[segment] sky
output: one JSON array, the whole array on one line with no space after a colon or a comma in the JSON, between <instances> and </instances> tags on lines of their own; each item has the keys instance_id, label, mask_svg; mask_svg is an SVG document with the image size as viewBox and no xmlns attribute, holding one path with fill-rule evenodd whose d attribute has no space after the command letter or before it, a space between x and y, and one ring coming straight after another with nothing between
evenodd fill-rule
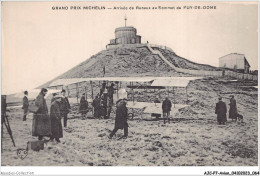
<instances>
[{"instance_id":1,"label":"sky","mask_svg":"<svg viewBox=\"0 0 260 176\"><path fill-rule=\"evenodd\" d=\"M251 70L258 69L258 18L257 14L258 10L256 2L252 3L234 2L230 3L222 2L2 2L1 48L2 52L1 56L2 62L2 94L8 94L35 88L58 76L102 50L104 50L109 41L114 38L114 29L125 25L124 17L127 16L127 25L137 27L137 34L142 36L142 43L148 41L152 44L165 45L173 49L176 54L180 56L195 62L209 65L218 66L218 58L230 53L239 53L245 55L251 66ZM105 10L83 10L83 6L94 6L105 7ZM217 9L194 9L196 5L202 8L205 6L215 6ZM175 9L145 9L159 6L168 7L175 7ZM80 6L81 10L73 10L69 8L72 6ZM68 8L68 10L52 10L58 7ZM135 7L146 7L141 10ZM187 9L187 6L192 6L193 9ZM116 10L109 8L122 7ZM124 7L128 8L126 11Z\"/></svg>"}]
</instances>

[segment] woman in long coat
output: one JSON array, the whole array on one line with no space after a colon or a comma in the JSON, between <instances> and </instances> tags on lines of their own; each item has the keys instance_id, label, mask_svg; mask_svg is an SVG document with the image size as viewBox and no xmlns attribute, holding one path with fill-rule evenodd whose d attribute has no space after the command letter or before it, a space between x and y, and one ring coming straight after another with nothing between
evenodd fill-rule
<instances>
[{"instance_id":1,"label":"woman in long coat","mask_svg":"<svg viewBox=\"0 0 260 176\"><path fill-rule=\"evenodd\" d=\"M33 136L38 136L38 139L41 140L43 139L43 136L46 136L50 137L51 135L51 124L50 119L48 113L48 109L45 98L44 97L47 93L47 89L43 88L40 93L37 97L35 101L35 105L38 107L38 111L37 112L33 114L32 135Z\"/></svg>"},{"instance_id":2,"label":"woman in long coat","mask_svg":"<svg viewBox=\"0 0 260 176\"><path fill-rule=\"evenodd\" d=\"M82 115L82 119L84 115L85 118L88 111L88 103L85 98L85 93L83 93L81 99L80 100L80 104L79 111Z\"/></svg>"},{"instance_id":3,"label":"woman in long coat","mask_svg":"<svg viewBox=\"0 0 260 176\"><path fill-rule=\"evenodd\" d=\"M229 114L229 118L231 118L233 122L233 119L236 121L237 119L237 112L236 99L235 101L234 96L231 96L230 102L229 106L230 104Z\"/></svg>"},{"instance_id":4,"label":"woman in long coat","mask_svg":"<svg viewBox=\"0 0 260 176\"><path fill-rule=\"evenodd\" d=\"M62 125L61 121L61 117L60 104L62 100L61 101L61 97L56 97L58 98L55 98L51 105L50 110L51 125L51 129L52 135L51 139L52 141L55 137L55 139L58 143L61 141L58 139L63 137Z\"/></svg>"}]
</instances>

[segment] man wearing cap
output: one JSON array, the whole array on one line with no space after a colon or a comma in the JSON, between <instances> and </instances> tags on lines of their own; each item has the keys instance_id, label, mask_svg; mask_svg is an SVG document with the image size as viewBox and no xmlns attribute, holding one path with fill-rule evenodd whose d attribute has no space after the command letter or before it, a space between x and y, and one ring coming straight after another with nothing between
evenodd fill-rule
<instances>
[{"instance_id":1,"label":"man wearing cap","mask_svg":"<svg viewBox=\"0 0 260 176\"><path fill-rule=\"evenodd\" d=\"M24 91L23 105L22 108L24 111L23 117L23 121L26 121L26 117L28 113L28 109L29 105L28 96L27 98L28 94L28 91Z\"/></svg>"},{"instance_id":2,"label":"man wearing cap","mask_svg":"<svg viewBox=\"0 0 260 176\"><path fill-rule=\"evenodd\" d=\"M66 92L64 89L61 91L62 97L60 105L61 109L60 108L61 112L61 115L64 119L64 127L67 127L67 121L68 113L69 113L71 108L70 105L68 98L65 96Z\"/></svg>"},{"instance_id":3,"label":"man wearing cap","mask_svg":"<svg viewBox=\"0 0 260 176\"><path fill-rule=\"evenodd\" d=\"M217 114L217 120L220 125L222 124L224 125L227 120L226 115L227 111L226 104L223 102L221 97L218 98L219 102L217 104L216 102L215 114Z\"/></svg>"},{"instance_id":4,"label":"man wearing cap","mask_svg":"<svg viewBox=\"0 0 260 176\"><path fill-rule=\"evenodd\" d=\"M43 97L47 94L48 90L46 88L42 88L41 91L37 97L35 101L35 105L38 107L38 111L37 112L33 114L32 135L33 136L38 136L38 140L42 140L44 136L46 136L50 137L51 135L51 124L48 112L48 109L45 98Z\"/></svg>"},{"instance_id":5,"label":"man wearing cap","mask_svg":"<svg viewBox=\"0 0 260 176\"><path fill-rule=\"evenodd\" d=\"M112 138L114 134L119 130L117 129L124 129L124 134L123 138L127 138L128 134L128 125L127 121L128 111L126 105L127 102L126 99L122 99L124 100L119 100L117 103L116 115L115 120L115 126L113 130L109 136L110 140Z\"/></svg>"}]
</instances>

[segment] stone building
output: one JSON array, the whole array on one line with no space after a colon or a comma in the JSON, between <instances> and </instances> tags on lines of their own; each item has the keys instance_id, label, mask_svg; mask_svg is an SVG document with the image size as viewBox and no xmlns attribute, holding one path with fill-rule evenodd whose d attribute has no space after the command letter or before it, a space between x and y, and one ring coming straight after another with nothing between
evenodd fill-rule
<instances>
[{"instance_id":1,"label":"stone building","mask_svg":"<svg viewBox=\"0 0 260 176\"><path fill-rule=\"evenodd\" d=\"M115 29L115 39L111 39L109 44L107 45L111 45L126 44L140 44L141 42L141 36L139 35L137 35L137 29L131 26L126 26L124 27L119 27Z\"/></svg>"},{"instance_id":2,"label":"stone building","mask_svg":"<svg viewBox=\"0 0 260 176\"><path fill-rule=\"evenodd\" d=\"M234 71L242 72L245 73L249 73L250 71L250 66L244 54L232 53L230 54L229 54L219 58L219 67L226 68L234 69Z\"/></svg>"}]
</instances>

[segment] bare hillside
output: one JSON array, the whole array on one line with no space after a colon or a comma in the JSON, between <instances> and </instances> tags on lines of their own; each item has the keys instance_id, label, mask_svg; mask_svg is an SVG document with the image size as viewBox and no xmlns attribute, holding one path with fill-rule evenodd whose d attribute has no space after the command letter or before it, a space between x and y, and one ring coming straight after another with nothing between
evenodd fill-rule
<instances>
[{"instance_id":1,"label":"bare hillside","mask_svg":"<svg viewBox=\"0 0 260 176\"><path fill-rule=\"evenodd\" d=\"M141 47L131 48L123 47L119 48L104 50L86 60L63 74L39 87L44 87L48 86L51 82L57 79L66 78L76 78L99 77L103 77L103 69L105 66L105 76L109 77L118 76L140 76L181 76L179 75L187 76L187 74L178 73L164 62L158 55L153 54L149 51L147 47ZM167 50L156 48L161 51L164 56L177 67L184 68L199 70L217 70L217 68L211 66L194 63L186 59L182 58L178 56L173 52Z\"/></svg>"}]
</instances>

